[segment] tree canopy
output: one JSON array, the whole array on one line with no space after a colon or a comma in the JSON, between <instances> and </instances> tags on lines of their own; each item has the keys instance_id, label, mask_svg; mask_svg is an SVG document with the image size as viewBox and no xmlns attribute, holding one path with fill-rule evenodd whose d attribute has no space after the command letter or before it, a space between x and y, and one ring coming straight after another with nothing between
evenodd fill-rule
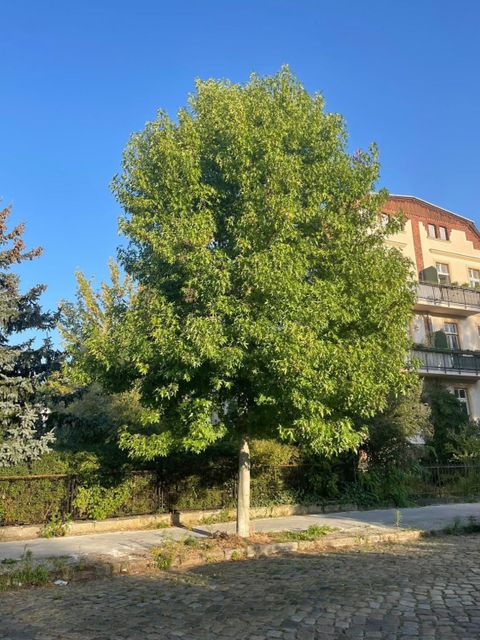
<instances>
[{"instance_id":1,"label":"tree canopy","mask_svg":"<svg viewBox=\"0 0 480 640\"><path fill-rule=\"evenodd\" d=\"M121 444L136 456L149 460L177 448L199 451L230 433L243 437L276 437L287 442L301 442L328 455L357 447L365 436L360 424L384 408L391 393L401 393L412 383L405 362L409 341L406 329L414 300L410 263L394 248L385 246L385 236L400 228L401 218L393 217L385 227L377 220L388 193L375 190L379 169L376 147L349 154L346 125L341 115L325 112L323 97L309 94L285 67L273 77L252 76L244 86L226 81L196 81L196 91L174 121L163 111L140 132L132 136L124 154L122 172L114 178L113 190L124 211L119 225L129 244L119 252L127 276L125 282L113 266L113 284L96 292L80 274L79 317L66 332L77 370L116 392L136 387L148 411L143 429L123 432Z\"/></svg>"}]
</instances>

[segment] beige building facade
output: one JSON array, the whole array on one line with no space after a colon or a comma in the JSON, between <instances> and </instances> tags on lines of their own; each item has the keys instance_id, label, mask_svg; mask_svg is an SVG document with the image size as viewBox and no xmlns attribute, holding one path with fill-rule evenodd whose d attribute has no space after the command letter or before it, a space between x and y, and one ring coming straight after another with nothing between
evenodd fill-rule
<instances>
[{"instance_id":1,"label":"beige building facade","mask_svg":"<svg viewBox=\"0 0 480 640\"><path fill-rule=\"evenodd\" d=\"M419 372L422 377L441 379L464 405L470 417L475 420L480 420L480 232L473 222L461 216L413 196L392 195L384 208L384 214L390 215L401 210L406 218L404 229L388 239L388 244L399 248L413 263L418 279L417 300L410 329L415 357L421 362Z\"/></svg>"}]
</instances>

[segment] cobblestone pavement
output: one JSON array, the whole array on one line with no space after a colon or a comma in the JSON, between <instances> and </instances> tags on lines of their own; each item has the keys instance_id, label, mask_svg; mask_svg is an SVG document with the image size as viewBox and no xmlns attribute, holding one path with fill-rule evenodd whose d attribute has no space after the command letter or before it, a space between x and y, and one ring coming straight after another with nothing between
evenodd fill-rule
<instances>
[{"instance_id":1,"label":"cobblestone pavement","mask_svg":"<svg viewBox=\"0 0 480 640\"><path fill-rule=\"evenodd\" d=\"M127 640L264 639L302 640L325 639L451 639L467 640L480 638L480 535L428 539L418 543L325 554L310 554L207 565L189 572L125 577L0 594L0 640Z\"/></svg>"}]
</instances>

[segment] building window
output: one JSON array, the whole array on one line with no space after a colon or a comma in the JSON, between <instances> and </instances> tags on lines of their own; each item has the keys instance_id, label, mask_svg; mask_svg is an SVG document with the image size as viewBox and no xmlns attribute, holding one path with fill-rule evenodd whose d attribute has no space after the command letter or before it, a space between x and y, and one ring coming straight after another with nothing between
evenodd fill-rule
<instances>
[{"instance_id":1,"label":"building window","mask_svg":"<svg viewBox=\"0 0 480 640\"><path fill-rule=\"evenodd\" d=\"M381 213L380 216L380 226L384 227L388 224L390 219L389 215L385 213Z\"/></svg>"},{"instance_id":2,"label":"building window","mask_svg":"<svg viewBox=\"0 0 480 640\"><path fill-rule=\"evenodd\" d=\"M448 235L447 228L442 226L439 226L438 230L439 234L439 238L443 240L448 240Z\"/></svg>"},{"instance_id":3,"label":"building window","mask_svg":"<svg viewBox=\"0 0 480 640\"><path fill-rule=\"evenodd\" d=\"M464 409L467 416L470 415L467 390L464 388L455 388L454 390L454 394L457 399L462 405Z\"/></svg>"},{"instance_id":4,"label":"building window","mask_svg":"<svg viewBox=\"0 0 480 640\"><path fill-rule=\"evenodd\" d=\"M448 264L440 263L436 263L436 267L438 278L440 284L450 284L450 277Z\"/></svg>"},{"instance_id":5,"label":"building window","mask_svg":"<svg viewBox=\"0 0 480 640\"><path fill-rule=\"evenodd\" d=\"M469 268L468 270L469 274L469 281L470 285L472 288L476 288L480 286L480 270L478 269Z\"/></svg>"},{"instance_id":6,"label":"building window","mask_svg":"<svg viewBox=\"0 0 480 640\"><path fill-rule=\"evenodd\" d=\"M434 224L428 224L428 236L431 238L436 238L437 236L436 232L436 228Z\"/></svg>"},{"instance_id":7,"label":"building window","mask_svg":"<svg viewBox=\"0 0 480 640\"><path fill-rule=\"evenodd\" d=\"M444 322L444 330L446 337L448 348L454 350L458 350L460 349L458 333L458 324L450 322Z\"/></svg>"}]
</instances>

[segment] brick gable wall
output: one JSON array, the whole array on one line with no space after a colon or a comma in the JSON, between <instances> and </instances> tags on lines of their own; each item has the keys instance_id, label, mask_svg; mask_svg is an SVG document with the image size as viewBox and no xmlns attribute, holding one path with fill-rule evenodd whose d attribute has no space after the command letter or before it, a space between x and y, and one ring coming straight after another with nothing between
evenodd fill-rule
<instances>
[{"instance_id":1,"label":"brick gable wall","mask_svg":"<svg viewBox=\"0 0 480 640\"><path fill-rule=\"evenodd\" d=\"M424 268L424 263L420 239L419 225L423 224L428 233L428 223L446 227L449 237L453 229L462 231L465 233L467 240L471 241L475 249L480 250L480 233L472 222L455 214L433 205L420 200L412 196L390 196L389 201L384 205L383 212L393 214L401 210L407 219L411 219L414 246L417 268L420 273Z\"/></svg>"}]
</instances>

